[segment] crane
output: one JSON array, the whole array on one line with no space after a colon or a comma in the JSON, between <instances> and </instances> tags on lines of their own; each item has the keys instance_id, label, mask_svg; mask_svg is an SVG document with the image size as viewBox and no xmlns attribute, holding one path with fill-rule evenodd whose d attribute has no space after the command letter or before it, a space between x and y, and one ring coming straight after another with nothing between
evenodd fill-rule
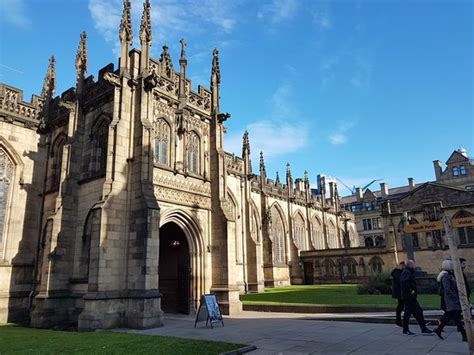
<instances>
[{"instance_id":1,"label":"crane","mask_svg":"<svg viewBox=\"0 0 474 355\"><path fill-rule=\"evenodd\" d=\"M341 180L339 178L335 177L337 181L338 181L342 184L350 191L352 195L354 195L356 190L356 186L355 185L351 188ZM378 181L382 181L384 179L374 179L369 183L365 185L365 186L361 188L362 192L364 191L370 186L374 183Z\"/></svg>"}]
</instances>

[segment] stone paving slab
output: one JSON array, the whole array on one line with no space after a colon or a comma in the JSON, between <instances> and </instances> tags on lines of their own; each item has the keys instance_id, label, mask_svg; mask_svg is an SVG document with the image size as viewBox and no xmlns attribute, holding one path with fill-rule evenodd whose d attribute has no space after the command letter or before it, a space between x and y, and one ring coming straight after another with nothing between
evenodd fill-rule
<instances>
[{"instance_id":1,"label":"stone paving slab","mask_svg":"<svg viewBox=\"0 0 474 355\"><path fill-rule=\"evenodd\" d=\"M411 326L411 330L419 335L413 337L403 336L400 328L391 324L361 323L338 321L314 320L314 314L302 315L276 313L242 312L241 314L224 318L225 326L217 325L213 328L205 327L205 323L198 323L198 327L194 329L194 318L190 317L171 315L166 315L163 327L144 330L122 329L118 331L149 335L173 336L194 339L204 339L214 341L221 341L256 346L257 350L251 351L249 355L266 354L279 354L283 355L298 354L413 354L442 354L449 355L468 354L468 344L461 341L461 337L454 327L446 327L444 333L445 341L435 336L421 336L418 326Z\"/></svg>"}]
</instances>

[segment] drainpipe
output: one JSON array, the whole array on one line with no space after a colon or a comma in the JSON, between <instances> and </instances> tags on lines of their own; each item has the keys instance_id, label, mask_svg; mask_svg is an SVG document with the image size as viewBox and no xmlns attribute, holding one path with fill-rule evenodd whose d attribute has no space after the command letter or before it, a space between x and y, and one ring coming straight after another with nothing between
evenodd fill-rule
<instances>
[{"instance_id":1,"label":"drainpipe","mask_svg":"<svg viewBox=\"0 0 474 355\"><path fill-rule=\"evenodd\" d=\"M247 215L245 215L245 224L244 221L244 184L242 180L240 185L241 189L241 224L242 252L242 260L243 274L244 290L247 295L248 291L248 287L246 269L246 256L245 249L246 251L245 245L246 247L245 240L245 232L244 227L246 226L247 222Z\"/></svg>"},{"instance_id":2,"label":"drainpipe","mask_svg":"<svg viewBox=\"0 0 474 355\"><path fill-rule=\"evenodd\" d=\"M40 250L41 250L41 240L44 236L43 235L43 219L45 199L46 187L48 172L48 165L51 147L50 135L46 139L47 150L44 173L42 192L42 197L40 209L40 219L38 229L38 236L36 248L36 254L34 262L32 285L31 290L28 297L28 312L31 318L32 300L36 290L38 270Z\"/></svg>"}]
</instances>

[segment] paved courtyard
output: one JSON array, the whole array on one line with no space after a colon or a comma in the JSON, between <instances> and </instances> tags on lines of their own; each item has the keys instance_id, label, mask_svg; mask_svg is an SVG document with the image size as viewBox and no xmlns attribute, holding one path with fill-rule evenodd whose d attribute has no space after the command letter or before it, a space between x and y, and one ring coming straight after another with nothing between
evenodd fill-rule
<instances>
[{"instance_id":1,"label":"paved courtyard","mask_svg":"<svg viewBox=\"0 0 474 355\"><path fill-rule=\"evenodd\" d=\"M419 335L412 337L402 335L401 329L391 324L382 324L339 321L316 320L314 314L307 314L301 315L281 313L244 312L238 316L224 317L225 326L217 325L212 329L205 326L205 322L198 323L198 327L194 329L194 318L174 315L166 315L164 327L145 330L119 330L138 334L172 336L196 339L202 339L252 345L258 348L248 354L386 354L468 354L468 344L461 342L461 337L454 327L445 327L445 340L441 340L435 336L421 336L418 325L411 325L411 330Z\"/></svg>"}]
</instances>

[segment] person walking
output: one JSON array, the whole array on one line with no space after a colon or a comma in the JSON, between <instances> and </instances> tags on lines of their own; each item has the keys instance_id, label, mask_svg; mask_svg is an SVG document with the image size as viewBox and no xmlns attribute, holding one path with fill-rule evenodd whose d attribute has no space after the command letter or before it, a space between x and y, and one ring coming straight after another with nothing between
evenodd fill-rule
<instances>
[{"instance_id":1,"label":"person walking","mask_svg":"<svg viewBox=\"0 0 474 355\"><path fill-rule=\"evenodd\" d=\"M442 269L447 272L441 273L441 282L445 306L445 312L439 322L438 327L433 331L440 339L444 339L441 334L444 327L450 320L454 321L462 336L462 341L467 341L466 331L465 330L462 321L462 310L458 292L458 290L453 270L453 264L452 260L444 260L442 264Z\"/></svg>"},{"instance_id":2,"label":"person walking","mask_svg":"<svg viewBox=\"0 0 474 355\"><path fill-rule=\"evenodd\" d=\"M404 261L399 263L399 265L391 271L392 281L392 298L397 299L396 318L396 325L402 328L401 314L404 308L404 302L402 298L400 280L401 282L401 275L405 265Z\"/></svg>"},{"instance_id":3,"label":"person walking","mask_svg":"<svg viewBox=\"0 0 474 355\"><path fill-rule=\"evenodd\" d=\"M412 336L416 334L409 330L409 321L412 314L417 321L421 329L421 333L424 335L433 335L433 331L427 328L422 309L417 300L417 287L415 279L415 263L412 259L405 262L405 267L401 275L401 293L404 304L403 330L403 334Z\"/></svg>"}]
</instances>

